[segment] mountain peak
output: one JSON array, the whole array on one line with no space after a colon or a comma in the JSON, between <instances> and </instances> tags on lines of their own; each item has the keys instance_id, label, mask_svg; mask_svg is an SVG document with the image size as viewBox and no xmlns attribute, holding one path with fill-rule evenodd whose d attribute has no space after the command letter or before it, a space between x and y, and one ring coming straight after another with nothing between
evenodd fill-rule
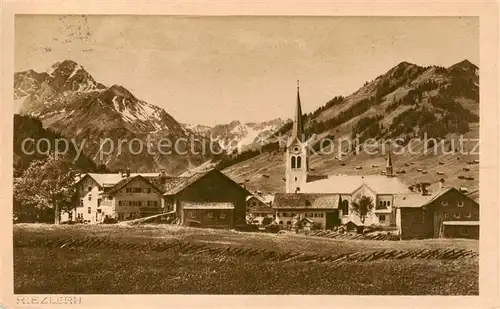
<instances>
[{"instance_id":1,"label":"mountain peak","mask_svg":"<svg viewBox=\"0 0 500 309\"><path fill-rule=\"evenodd\" d=\"M135 100L137 100L133 94L127 89L121 85L120 85L115 84L108 88L114 95L123 97Z\"/></svg>"},{"instance_id":2,"label":"mountain peak","mask_svg":"<svg viewBox=\"0 0 500 309\"><path fill-rule=\"evenodd\" d=\"M458 69L458 68L470 71L474 71L478 69L478 67L474 64L469 61L469 60L466 59L453 65L448 69Z\"/></svg>"}]
</instances>

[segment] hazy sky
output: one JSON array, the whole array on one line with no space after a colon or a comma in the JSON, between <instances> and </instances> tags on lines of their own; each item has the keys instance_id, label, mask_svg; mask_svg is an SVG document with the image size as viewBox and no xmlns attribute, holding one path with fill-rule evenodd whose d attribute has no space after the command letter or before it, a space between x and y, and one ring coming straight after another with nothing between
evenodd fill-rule
<instances>
[{"instance_id":1,"label":"hazy sky","mask_svg":"<svg viewBox=\"0 0 500 309\"><path fill-rule=\"evenodd\" d=\"M439 65L447 67L466 58L479 65L479 20L473 17L265 17L182 17L160 16L16 16L15 28L15 71L30 69L43 72L56 61L71 59L81 64L97 81L109 86L113 84L123 85L139 98L162 107L180 122L211 125L235 120L248 121L261 121L279 117L292 117L296 95L296 80L300 78L303 112L310 112L336 95L347 95L402 61L423 65Z\"/></svg>"}]
</instances>

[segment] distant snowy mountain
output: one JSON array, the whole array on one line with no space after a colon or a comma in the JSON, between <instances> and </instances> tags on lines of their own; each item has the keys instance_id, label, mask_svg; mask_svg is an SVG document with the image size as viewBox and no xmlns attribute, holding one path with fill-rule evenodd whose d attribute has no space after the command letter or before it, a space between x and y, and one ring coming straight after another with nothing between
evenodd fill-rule
<instances>
[{"instance_id":1,"label":"distant snowy mountain","mask_svg":"<svg viewBox=\"0 0 500 309\"><path fill-rule=\"evenodd\" d=\"M233 121L228 124L222 124L212 127L201 125L182 124L185 128L197 134L205 136L214 142L216 142L229 153L242 150L255 144L266 144L269 137L286 123L283 119L278 118L272 120L261 122L252 122L242 123L239 121Z\"/></svg>"},{"instance_id":2,"label":"distant snowy mountain","mask_svg":"<svg viewBox=\"0 0 500 309\"><path fill-rule=\"evenodd\" d=\"M100 141L106 138L116 141L138 139L146 143L149 135L149 143L153 143L161 138L167 138L173 142L181 138L197 137L196 133L184 127L163 109L137 98L123 86L113 85L109 87L97 82L82 66L71 60L66 60L54 64L47 72L39 73L32 70L14 73L14 97L18 113L39 118L43 125L69 138L75 138L79 143L85 140L84 152L99 164L105 164L109 169L129 168L139 171L152 171L161 168L173 173L183 172L188 166L198 165L211 158L211 154L202 154L197 151L184 155L174 153L166 155L157 152L152 154L143 151L139 154L132 154L129 147L124 147L120 153L116 151L105 157L98 156ZM209 139L199 136L204 143L210 143Z\"/></svg>"}]
</instances>

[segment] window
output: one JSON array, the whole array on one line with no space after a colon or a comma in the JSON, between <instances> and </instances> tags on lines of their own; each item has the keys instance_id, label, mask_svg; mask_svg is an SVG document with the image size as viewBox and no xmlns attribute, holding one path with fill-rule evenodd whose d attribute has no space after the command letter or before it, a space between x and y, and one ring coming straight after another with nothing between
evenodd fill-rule
<instances>
[{"instance_id":1,"label":"window","mask_svg":"<svg viewBox=\"0 0 500 309\"><path fill-rule=\"evenodd\" d=\"M296 160L295 156L292 156L291 161L291 168L294 169L296 168Z\"/></svg>"},{"instance_id":2,"label":"window","mask_svg":"<svg viewBox=\"0 0 500 309\"><path fill-rule=\"evenodd\" d=\"M458 201L457 206L459 207L463 207L464 206L464 202L462 201Z\"/></svg>"},{"instance_id":3,"label":"window","mask_svg":"<svg viewBox=\"0 0 500 309\"><path fill-rule=\"evenodd\" d=\"M189 211L188 214L189 217L192 218L196 218L195 212L193 211Z\"/></svg>"},{"instance_id":4,"label":"window","mask_svg":"<svg viewBox=\"0 0 500 309\"><path fill-rule=\"evenodd\" d=\"M282 215L284 217L288 217L288 213L287 212L283 212Z\"/></svg>"},{"instance_id":5,"label":"window","mask_svg":"<svg viewBox=\"0 0 500 309\"><path fill-rule=\"evenodd\" d=\"M207 212L208 218L213 218L213 213L212 212L208 212L208 214Z\"/></svg>"},{"instance_id":6,"label":"window","mask_svg":"<svg viewBox=\"0 0 500 309\"><path fill-rule=\"evenodd\" d=\"M465 215L466 218L471 218L471 212L467 212Z\"/></svg>"},{"instance_id":7,"label":"window","mask_svg":"<svg viewBox=\"0 0 500 309\"><path fill-rule=\"evenodd\" d=\"M91 207L88 207L88 214L91 214Z\"/></svg>"},{"instance_id":8,"label":"window","mask_svg":"<svg viewBox=\"0 0 500 309\"><path fill-rule=\"evenodd\" d=\"M151 193L151 188L145 188L144 191L146 193Z\"/></svg>"},{"instance_id":9,"label":"window","mask_svg":"<svg viewBox=\"0 0 500 309\"><path fill-rule=\"evenodd\" d=\"M466 227L461 227L460 230L460 234L463 235L467 235L468 233L468 231Z\"/></svg>"},{"instance_id":10,"label":"window","mask_svg":"<svg viewBox=\"0 0 500 309\"><path fill-rule=\"evenodd\" d=\"M380 201L379 204L380 207L384 206L383 205L383 201Z\"/></svg>"},{"instance_id":11,"label":"window","mask_svg":"<svg viewBox=\"0 0 500 309\"><path fill-rule=\"evenodd\" d=\"M124 214L122 213L118 213L118 220L123 220L124 216Z\"/></svg>"},{"instance_id":12,"label":"window","mask_svg":"<svg viewBox=\"0 0 500 309\"><path fill-rule=\"evenodd\" d=\"M283 223L283 221L279 221L279 224L282 225Z\"/></svg>"},{"instance_id":13,"label":"window","mask_svg":"<svg viewBox=\"0 0 500 309\"><path fill-rule=\"evenodd\" d=\"M90 185L88 188L89 193L92 189L92 187Z\"/></svg>"},{"instance_id":14,"label":"window","mask_svg":"<svg viewBox=\"0 0 500 309\"><path fill-rule=\"evenodd\" d=\"M383 207L386 207L387 206L387 202L385 201L383 201Z\"/></svg>"},{"instance_id":15,"label":"window","mask_svg":"<svg viewBox=\"0 0 500 309\"><path fill-rule=\"evenodd\" d=\"M458 218L456 219L460 218L460 214L461 213L458 212L454 213L454 218Z\"/></svg>"},{"instance_id":16,"label":"window","mask_svg":"<svg viewBox=\"0 0 500 309\"><path fill-rule=\"evenodd\" d=\"M85 206L83 204L83 199L80 199L80 207L81 207Z\"/></svg>"},{"instance_id":17,"label":"window","mask_svg":"<svg viewBox=\"0 0 500 309\"><path fill-rule=\"evenodd\" d=\"M220 212L219 218L221 219L225 219L226 217L226 215L223 211L221 214Z\"/></svg>"},{"instance_id":18,"label":"window","mask_svg":"<svg viewBox=\"0 0 500 309\"><path fill-rule=\"evenodd\" d=\"M307 206L311 206L311 202L308 200L307 199L305 203L306 205Z\"/></svg>"},{"instance_id":19,"label":"window","mask_svg":"<svg viewBox=\"0 0 500 309\"><path fill-rule=\"evenodd\" d=\"M344 215L348 215L349 213L349 202L347 200L343 200L345 201L342 201L342 214Z\"/></svg>"},{"instance_id":20,"label":"window","mask_svg":"<svg viewBox=\"0 0 500 309\"><path fill-rule=\"evenodd\" d=\"M298 169L301 168L301 158L299 155L297 158L297 167Z\"/></svg>"},{"instance_id":21,"label":"window","mask_svg":"<svg viewBox=\"0 0 500 309\"><path fill-rule=\"evenodd\" d=\"M135 193L141 193L142 192L142 188L132 188L132 192Z\"/></svg>"},{"instance_id":22,"label":"window","mask_svg":"<svg viewBox=\"0 0 500 309\"><path fill-rule=\"evenodd\" d=\"M287 225L291 225L291 221L287 221Z\"/></svg>"},{"instance_id":23,"label":"window","mask_svg":"<svg viewBox=\"0 0 500 309\"><path fill-rule=\"evenodd\" d=\"M132 192L132 188L126 188L126 193L131 193Z\"/></svg>"},{"instance_id":24,"label":"window","mask_svg":"<svg viewBox=\"0 0 500 309\"><path fill-rule=\"evenodd\" d=\"M107 197L108 200L112 200L113 198L110 196Z\"/></svg>"},{"instance_id":25,"label":"window","mask_svg":"<svg viewBox=\"0 0 500 309\"><path fill-rule=\"evenodd\" d=\"M91 201L91 195L88 196L88 201Z\"/></svg>"},{"instance_id":26,"label":"window","mask_svg":"<svg viewBox=\"0 0 500 309\"><path fill-rule=\"evenodd\" d=\"M147 204L148 206L152 206L156 207L158 204L158 202L156 201L148 201Z\"/></svg>"},{"instance_id":27,"label":"window","mask_svg":"<svg viewBox=\"0 0 500 309\"><path fill-rule=\"evenodd\" d=\"M387 201L387 206L391 206L391 202L389 201Z\"/></svg>"},{"instance_id":28,"label":"window","mask_svg":"<svg viewBox=\"0 0 500 309\"><path fill-rule=\"evenodd\" d=\"M295 193L296 191L296 193L300 192L300 187L296 187Z\"/></svg>"},{"instance_id":29,"label":"window","mask_svg":"<svg viewBox=\"0 0 500 309\"><path fill-rule=\"evenodd\" d=\"M445 212L444 214L443 212L443 217L445 218L449 218L449 213Z\"/></svg>"},{"instance_id":30,"label":"window","mask_svg":"<svg viewBox=\"0 0 500 309\"><path fill-rule=\"evenodd\" d=\"M103 200L99 199L97 201L97 207L100 207L101 205L101 201Z\"/></svg>"},{"instance_id":31,"label":"window","mask_svg":"<svg viewBox=\"0 0 500 309\"><path fill-rule=\"evenodd\" d=\"M441 204L443 206L448 206L448 202L446 201L442 201Z\"/></svg>"},{"instance_id":32,"label":"window","mask_svg":"<svg viewBox=\"0 0 500 309\"><path fill-rule=\"evenodd\" d=\"M386 220L386 216L384 215L379 215L379 221L381 222L385 222Z\"/></svg>"}]
</instances>

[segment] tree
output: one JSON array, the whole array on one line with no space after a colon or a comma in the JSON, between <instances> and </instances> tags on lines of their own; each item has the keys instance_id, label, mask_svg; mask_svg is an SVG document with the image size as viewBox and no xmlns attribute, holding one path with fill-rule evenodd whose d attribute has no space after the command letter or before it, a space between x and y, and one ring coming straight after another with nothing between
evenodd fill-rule
<instances>
[{"instance_id":1,"label":"tree","mask_svg":"<svg viewBox=\"0 0 500 309\"><path fill-rule=\"evenodd\" d=\"M372 198L368 196L362 195L360 198L355 201L352 202L352 208L353 212L355 212L360 219L360 220L363 225L367 216L373 208L374 206L373 200Z\"/></svg>"},{"instance_id":2,"label":"tree","mask_svg":"<svg viewBox=\"0 0 500 309\"><path fill-rule=\"evenodd\" d=\"M35 160L29 166L20 176L14 179L14 216L18 221L25 222L53 222L57 224L60 222L60 211L69 211L72 207L75 195L73 185L75 174L73 167L73 163L69 160L51 154L44 160Z\"/></svg>"}]
</instances>

